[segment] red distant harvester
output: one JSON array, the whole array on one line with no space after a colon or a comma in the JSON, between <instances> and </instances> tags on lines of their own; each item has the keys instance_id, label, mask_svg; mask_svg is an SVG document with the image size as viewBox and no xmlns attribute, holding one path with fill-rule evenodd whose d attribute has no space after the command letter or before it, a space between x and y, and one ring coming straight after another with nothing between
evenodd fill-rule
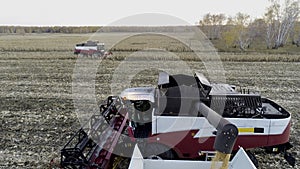
<instances>
[{"instance_id":1,"label":"red distant harvester","mask_svg":"<svg viewBox=\"0 0 300 169\"><path fill-rule=\"evenodd\" d=\"M93 56L106 58L107 56L112 54L113 53L109 51L105 51L105 45L104 43L100 43L97 41L88 41L85 43L76 44L74 51L74 54L85 56Z\"/></svg>"}]
</instances>

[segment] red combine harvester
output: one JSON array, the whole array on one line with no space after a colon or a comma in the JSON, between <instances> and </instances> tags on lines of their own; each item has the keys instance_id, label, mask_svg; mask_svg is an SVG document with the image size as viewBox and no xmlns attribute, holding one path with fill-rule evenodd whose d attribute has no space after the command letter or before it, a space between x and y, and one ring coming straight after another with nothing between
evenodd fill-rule
<instances>
[{"instance_id":1,"label":"red combine harvester","mask_svg":"<svg viewBox=\"0 0 300 169\"><path fill-rule=\"evenodd\" d=\"M79 130L64 147L61 151L61 167L66 168L86 168L90 169L97 168L124 168L130 160L135 143L139 146L144 158L176 160L180 159L191 160L207 160L215 150L228 153L232 150L234 155L238 148L251 149L261 147L270 153L283 153L285 158L291 165L295 165L295 159L286 151L292 147L289 141L291 114L274 102L257 94L248 92L238 92L233 85L225 84L212 84L200 73L195 72L194 76L182 75L169 75L163 71L159 75L157 88L148 87L130 88L123 91L120 96L109 96L105 104L100 105L100 113L95 113L88 124ZM224 132L224 126L229 123L238 129L238 135L231 134L219 140L217 135L229 133L229 129ZM258 165L254 155L249 153L252 162Z\"/></svg>"},{"instance_id":2,"label":"red combine harvester","mask_svg":"<svg viewBox=\"0 0 300 169\"><path fill-rule=\"evenodd\" d=\"M100 43L97 41L88 41L85 43L76 44L74 51L74 54L79 55L79 54L85 56L92 56L103 57L107 57L107 56L112 54L113 53L109 51L105 51L105 45L104 43Z\"/></svg>"}]
</instances>

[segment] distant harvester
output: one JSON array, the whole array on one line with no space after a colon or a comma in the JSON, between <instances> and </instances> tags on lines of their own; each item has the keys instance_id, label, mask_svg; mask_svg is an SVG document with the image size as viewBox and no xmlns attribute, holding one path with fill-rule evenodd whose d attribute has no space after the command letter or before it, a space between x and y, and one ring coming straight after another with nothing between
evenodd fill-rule
<instances>
[{"instance_id":1,"label":"distant harvester","mask_svg":"<svg viewBox=\"0 0 300 169\"><path fill-rule=\"evenodd\" d=\"M74 51L74 54L83 56L100 57L106 58L107 56L112 55L112 52L108 51L105 50L105 44L103 43L99 43L99 41L88 41L85 43L76 44Z\"/></svg>"}]
</instances>

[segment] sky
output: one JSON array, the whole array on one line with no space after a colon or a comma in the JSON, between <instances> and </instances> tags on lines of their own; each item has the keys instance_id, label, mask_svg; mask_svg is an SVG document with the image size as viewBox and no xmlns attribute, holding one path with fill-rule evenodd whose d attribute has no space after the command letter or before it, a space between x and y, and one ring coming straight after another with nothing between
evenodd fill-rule
<instances>
[{"instance_id":1,"label":"sky","mask_svg":"<svg viewBox=\"0 0 300 169\"><path fill-rule=\"evenodd\" d=\"M127 17L134 15L146 13L157 13L179 18L192 25L199 21L206 13L217 14L222 13L232 16L239 12L246 13L255 18L263 16L266 8L269 4L269 0L146 0L109 0L105 1L101 0L83 0L81 1L75 0L12 0L1 1L0 20L0 25L42 26L105 26Z\"/></svg>"}]
</instances>

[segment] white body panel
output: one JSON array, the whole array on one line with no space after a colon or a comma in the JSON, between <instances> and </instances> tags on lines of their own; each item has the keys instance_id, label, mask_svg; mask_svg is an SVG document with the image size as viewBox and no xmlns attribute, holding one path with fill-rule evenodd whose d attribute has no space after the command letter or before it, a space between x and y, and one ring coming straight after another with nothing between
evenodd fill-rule
<instances>
[{"instance_id":1,"label":"white body panel","mask_svg":"<svg viewBox=\"0 0 300 169\"><path fill-rule=\"evenodd\" d=\"M289 119L272 119L270 123L270 134L272 134L283 133L289 122L291 117L287 118Z\"/></svg>"},{"instance_id":2,"label":"white body panel","mask_svg":"<svg viewBox=\"0 0 300 169\"><path fill-rule=\"evenodd\" d=\"M76 46L75 49L78 50L97 50L97 46Z\"/></svg>"},{"instance_id":3,"label":"white body panel","mask_svg":"<svg viewBox=\"0 0 300 169\"><path fill-rule=\"evenodd\" d=\"M191 117L169 116L153 116L152 125L152 134L156 134L174 132L183 131L196 130L200 131L193 137L197 138L202 137L206 137L215 136L211 133L217 130L213 126L209 124L207 120L203 117ZM283 119L265 119L243 118L225 118L229 121L236 125L239 129L248 128L261 128L265 129L263 133L244 132L240 132L239 135L249 135L253 134L258 135L275 135L282 134L288 125L290 121L290 117Z\"/></svg>"},{"instance_id":4,"label":"white body panel","mask_svg":"<svg viewBox=\"0 0 300 169\"><path fill-rule=\"evenodd\" d=\"M120 97L126 100L147 100L153 102L154 102L155 98L154 99L155 92L155 88L151 87L139 87L135 88L129 88L124 90L120 95Z\"/></svg>"}]
</instances>

